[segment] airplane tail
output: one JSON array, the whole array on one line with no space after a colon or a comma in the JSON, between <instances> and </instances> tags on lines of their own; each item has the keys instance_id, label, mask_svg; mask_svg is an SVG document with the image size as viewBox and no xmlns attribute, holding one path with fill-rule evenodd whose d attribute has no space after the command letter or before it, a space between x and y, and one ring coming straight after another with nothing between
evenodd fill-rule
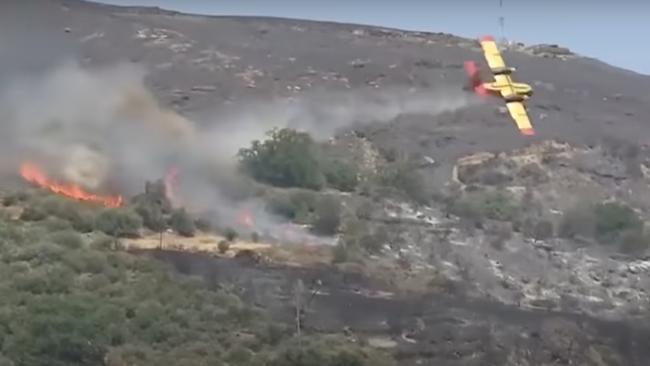
<instances>
[{"instance_id":1,"label":"airplane tail","mask_svg":"<svg viewBox=\"0 0 650 366\"><path fill-rule=\"evenodd\" d=\"M471 90L479 96L483 98L487 97L488 94L487 90L483 87L483 83L480 77L478 68L474 61L465 61L464 65L465 71L467 74L469 82L467 89Z\"/></svg>"}]
</instances>

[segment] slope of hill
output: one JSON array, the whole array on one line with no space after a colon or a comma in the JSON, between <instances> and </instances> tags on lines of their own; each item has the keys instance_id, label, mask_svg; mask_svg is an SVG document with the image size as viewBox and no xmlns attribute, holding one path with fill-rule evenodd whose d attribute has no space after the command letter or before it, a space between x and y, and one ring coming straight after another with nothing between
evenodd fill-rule
<instances>
[{"instance_id":1,"label":"slope of hill","mask_svg":"<svg viewBox=\"0 0 650 366\"><path fill-rule=\"evenodd\" d=\"M295 326L294 281L318 284L301 323L305 333L342 333L347 341L388 349L405 364L494 365L545 364L644 365L650 284L647 186L650 169L650 78L603 64L559 47L510 45L503 55L518 71L515 77L536 88L529 110L538 134L531 140L523 140L496 101L482 103L463 91L465 59L482 60L476 41L440 33L409 32L366 26L286 19L189 15L152 8L117 7L76 0L5 0L0 8L0 117L7 122L0 127L0 192L15 185L16 167L26 159L39 159L49 172L94 191L114 190L130 199L128 217L154 227L147 197L137 196L146 181L162 178L171 164L181 168L176 199L191 211L215 211L220 225L238 226L244 236L260 230L263 241L278 235L281 220L260 210L260 201L300 224L323 225L337 236L319 242L338 242L331 251L334 264L300 268L235 262L188 253L153 253L185 274L204 276L208 283L187 290L161 272L131 270L136 281L154 280L166 293L138 293L124 277L90 283L93 268L78 267L74 261L132 267L153 265L52 231L71 228L47 215L80 222L87 231L110 229L53 206L5 195L5 210L22 220L4 220L0 227L12 240L2 243L2 272L17 276L4 287L12 300L10 311L0 313L0 363L35 365L45 359L44 350L60 340L49 334L41 348L30 344L40 323L31 321L29 334L18 333L19 324L4 314L44 313L49 309L23 307L27 300L56 298L75 309L81 298L97 303L110 298L112 311L148 294L157 313L176 318L167 328L161 321L118 339L98 338L101 348L83 347L89 359L75 359L76 365L97 364L107 350L124 355L126 364L139 357L150 363L178 356L201 365L207 359L243 364L249 361L305 364L284 332L278 338L289 351L272 358L270 334L254 330L248 319L226 328L242 335L237 341L224 337L219 326L201 327L199 320L250 310L237 302L227 310L205 308L193 302L233 295L225 289L240 289L243 300L264 308L275 320ZM307 190L248 181L234 169L234 155L273 127L305 130L316 142L294 134L306 156L317 144L321 153L354 171L316 171L332 167L319 160L286 159L275 164L296 163L310 185ZM365 348L356 348L312 362L376 362ZM38 249L56 257L53 269L66 274L73 285L48 282ZM172 305L158 306L175 291L189 298L177 306L201 308L178 319ZM130 331L142 321L126 317L115 324L115 333ZM86 331L103 327L106 319L92 319ZM236 217L242 210L252 214L242 226ZM217 349L206 346L214 337L225 343ZM32 238L19 235L17 228L35 230ZM55 360L65 363L67 355L62 349ZM283 246L283 260L295 261ZM75 323L65 311L65 327ZM299 240L319 239L301 232ZM327 206L332 197L343 204ZM46 281L44 298L38 284ZM118 289L131 297L115 297Z\"/></svg>"}]
</instances>

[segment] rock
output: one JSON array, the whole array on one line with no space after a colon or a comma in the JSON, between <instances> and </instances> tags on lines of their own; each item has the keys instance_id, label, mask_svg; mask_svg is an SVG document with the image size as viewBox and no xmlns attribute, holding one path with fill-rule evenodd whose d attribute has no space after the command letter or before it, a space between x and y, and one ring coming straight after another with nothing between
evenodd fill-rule
<instances>
[{"instance_id":1,"label":"rock","mask_svg":"<svg viewBox=\"0 0 650 366\"><path fill-rule=\"evenodd\" d=\"M389 349L394 348L398 346L398 343L391 339L386 337L371 337L367 339L367 342L370 347L384 349Z\"/></svg>"}]
</instances>

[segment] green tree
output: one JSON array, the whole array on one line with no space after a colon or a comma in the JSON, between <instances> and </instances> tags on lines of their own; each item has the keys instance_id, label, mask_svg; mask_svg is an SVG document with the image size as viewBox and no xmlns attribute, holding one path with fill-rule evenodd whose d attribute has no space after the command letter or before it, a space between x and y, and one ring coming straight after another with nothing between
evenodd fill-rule
<instances>
[{"instance_id":1,"label":"green tree","mask_svg":"<svg viewBox=\"0 0 650 366\"><path fill-rule=\"evenodd\" d=\"M256 180L280 187L300 187L319 190L324 186L324 178L321 168L320 154L316 144L307 133L299 132L288 128L271 130L268 134L268 139L262 142L258 140L253 141L251 147L240 149L238 155L241 168Z\"/></svg>"}]
</instances>

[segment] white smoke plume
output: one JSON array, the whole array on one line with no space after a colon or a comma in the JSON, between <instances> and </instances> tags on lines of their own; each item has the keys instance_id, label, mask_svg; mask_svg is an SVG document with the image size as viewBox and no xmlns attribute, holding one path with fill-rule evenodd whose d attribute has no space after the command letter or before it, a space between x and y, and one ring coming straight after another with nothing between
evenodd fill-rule
<instances>
[{"instance_id":1,"label":"white smoke plume","mask_svg":"<svg viewBox=\"0 0 650 366\"><path fill-rule=\"evenodd\" d=\"M317 141L323 141L334 136L337 131L355 124L386 123L394 120L401 115L417 114L434 116L442 113L459 109L478 102L472 94L464 92L456 86L451 85L446 87L442 86L432 90L414 90L410 88L397 86L378 89L369 88L365 89L331 92L326 91L306 92L299 97L267 101L246 101L226 111L221 111L208 117L216 123L210 123L208 130L202 135L204 139L214 140L216 136L228 136L217 144L206 144L214 149L215 153L231 156L242 146L250 144L251 139L264 139L266 131L274 127L289 127L309 132Z\"/></svg>"},{"instance_id":2,"label":"white smoke plume","mask_svg":"<svg viewBox=\"0 0 650 366\"><path fill-rule=\"evenodd\" d=\"M103 68L85 69L74 63L68 63L37 77L17 77L10 83L0 86L0 154L4 157L0 174L15 174L18 164L27 159L38 162L52 177L72 182L92 191L112 191L128 196L141 192L145 182L162 178L172 165L180 170L179 189L187 206L216 212L218 216L232 220L241 207L223 193L237 184L234 159L238 149L249 145L252 140L264 138L265 132L274 127L290 127L309 131L316 139L323 140L332 137L338 129L357 123L386 123L403 114L436 114L464 107L475 100L460 90L454 93L442 90L412 91L406 88L392 88L331 93L323 92L306 93L297 98L268 101L247 101L226 110L212 111L201 124L196 124L181 116L160 106L144 84L145 70L124 64ZM266 222L270 228L278 222L274 218L266 217L257 204L247 202L254 210L255 222Z\"/></svg>"}]
</instances>

